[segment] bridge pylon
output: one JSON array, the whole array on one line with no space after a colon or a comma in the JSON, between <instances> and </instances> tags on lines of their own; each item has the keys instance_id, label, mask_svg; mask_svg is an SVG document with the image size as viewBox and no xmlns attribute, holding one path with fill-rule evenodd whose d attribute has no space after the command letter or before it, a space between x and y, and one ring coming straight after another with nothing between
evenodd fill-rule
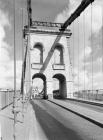
<instances>
[{"instance_id":1,"label":"bridge pylon","mask_svg":"<svg viewBox=\"0 0 103 140\"><path fill-rule=\"evenodd\" d=\"M25 39L29 34L29 45L30 53L27 54L27 58L30 57L30 65L27 66L29 67L31 74L31 81L33 81L33 79L37 78L41 78L43 80L44 88L44 96L49 95L47 96L53 98L54 89L53 85L54 81L54 78L57 79L59 84L58 93L61 99L62 98L67 98L72 96L73 92L73 83L72 78L71 63L70 58L69 39L71 35L71 31L68 29L62 32L63 31L59 31L58 26L59 28L59 22L58 24L54 23L50 23L50 24L45 22L45 27L46 25L46 24L52 26L50 29L50 27L42 28L34 26L31 26L28 33L28 29L29 28L25 27ZM38 22L39 26L42 24L44 25L42 21L40 25L39 23ZM26 75L28 75L28 71L26 71ZM31 82L31 86L32 86L32 82Z\"/></svg>"}]
</instances>

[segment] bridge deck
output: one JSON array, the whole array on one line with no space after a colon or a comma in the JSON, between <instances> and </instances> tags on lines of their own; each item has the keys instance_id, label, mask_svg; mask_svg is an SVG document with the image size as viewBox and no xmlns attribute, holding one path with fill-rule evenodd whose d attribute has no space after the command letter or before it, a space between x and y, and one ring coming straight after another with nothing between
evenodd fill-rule
<instances>
[{"instance_id":1,"label":"bridge deck","mask_svg":"<svg viewBox=\"0 0 103 140\"><path fill-rule=\"evenodd\" d=\"M48 100L68 110L76 114L77 114L82 117L102 127L103 127L103 109L102 112L95 110L94 110L90 108L85 107L80 105L70 103L68 100L68 102L64 100L58 100L54 99L56 100L52 99L54 100Z\"/></svg>"},{"instance_id":2,"label":"bridge deck","mask_svg":"<svg viewBox=\"0 0 103 140\"><path fill-rule=\"evenodd\" d=\"M52 103L46 100L42 100L36 99L38 100L32 100L30 105L29 103L25 105L24 115L24 119L22 118L22 114L20 113L18 114L17 121L16 129L17 139L20 140L50 140L48 139L53 140L55 137L55 140L68 140L69 137L70 139L71 140L75 140L73 139L80 140L89 140L93 139L98 140L103 140L103 129L99 126L94 124L80 116L77 115L67 110L68 109L74 111L83 115L87 115L86 117L93 119L97 118L100 124L101 122L101 127L103 124L103 113L101 108L101 111L95 111L91 108L83 107L81 105L77 105L72 103L69 103L69 101L57 100L52 100L50 101L57 103L56 104ZM2 127L2 136L4 139L13 140L13 114L11 113L12 109L12 106L10 106L5 109L1 111L0 112L0 124ZM18 105L20 110L22 111L22 107L20 101L18 101ZM61 106L55 105L57 104ZM63 109L66 108L68 108L67 109ZM64 107L59 107L62 106Z\"/></svg>"}]
</instances>

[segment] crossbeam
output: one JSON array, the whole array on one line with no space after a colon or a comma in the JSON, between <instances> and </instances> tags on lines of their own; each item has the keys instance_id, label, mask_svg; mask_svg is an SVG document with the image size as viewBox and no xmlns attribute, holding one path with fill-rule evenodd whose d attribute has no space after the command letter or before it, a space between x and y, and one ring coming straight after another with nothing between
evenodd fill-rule
<instances>
[{"instance_id":1,"label":"crossbeam","mask_svg":"<svg viewBox=\"0 0 103 140\"><path fill-rule=\"evenodd\" d=\"M53 27L62 28L60 27L64 24L61 23L57 23L47 22L36 21L32 21L32 23L31 27L36 26L51 27Z\"/></svg>"}]
</instances>

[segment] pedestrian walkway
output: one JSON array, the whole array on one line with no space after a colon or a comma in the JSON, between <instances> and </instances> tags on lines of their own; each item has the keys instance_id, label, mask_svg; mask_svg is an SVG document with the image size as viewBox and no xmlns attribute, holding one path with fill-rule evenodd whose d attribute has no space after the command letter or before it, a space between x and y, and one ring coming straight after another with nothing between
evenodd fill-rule
<instances>
[{"instance_id":1,"label":"pedestrian walkway","mask_svg":"<svg viewBox=\"0 0 103 140\"><path fill-rule=\"evenodd\" d=\"M48 100L66 109L67 110L68 110L86 119L96 124L101 127L103 127L103 112L98 112L88 108L80 106L81 105L76 105L65 101L65 100L50 99Z\"/></svg>"},{"instance_id":2,"label":"pedestrian walkway","mask_svg":"<svg viewBox=\"0 0 103 140\"><path fill-rule=\"evenodd\" d=\"M103 101L94 100L90 100L79 98L67 98L67 100L75 101L87 103L88 105L88 103L91 104L99 106L103 106Z\"/></svg>"},{"instance_id":3,"label":"pedestrian walkway","mask_svg":"<svg viewBox=\"0 0 103 140\"><path fill-rule=\"evenodd\" d=\"M23 114L22 111L22 106L21 101L18 101L18 111L20 111L17 116L16 131L16 140L40 140L44 139L42 140L47 140L47 139L42 129L39 124L37 119L35 115L35 112L32 107L31 104L25 104ZM14 116L12 112L12 105L9 106L5 109L1 111L0 112L0 123L1 131L0 133L2 140L13 140L13 132L14 132L13 130ZM24 113L24 118L23 116Z\"/></svg>"}]
</instances>

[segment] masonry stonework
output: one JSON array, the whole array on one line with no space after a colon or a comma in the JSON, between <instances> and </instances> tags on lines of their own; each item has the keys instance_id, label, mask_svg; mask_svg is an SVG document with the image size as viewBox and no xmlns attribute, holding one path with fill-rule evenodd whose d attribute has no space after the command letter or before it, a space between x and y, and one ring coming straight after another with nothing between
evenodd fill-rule
<instances>
[{"instance_id":1,"label":"masonry stonework","mask_svg":"<svg viewBox=\"0 0 103 140\"><path fill-rule=\"evenodd\" d=\"M62 98L67 98L71 96L72 96L73 89L72 74L70 60L69 54L70 56L69 47L70 47L68 41L69 43L70 34L71 36L70 30L67 32L62 33L62 35L57 35L60 33L56 31L49 31L43 30L38 32L38 30L36 29L32 29L30 33L30 52L31 70L31 82L35 76L42 79L44 81L45 85L45 91L48 96L49 94L49 97L53 97L53 78L55 78L59 80L59 91L61 95ZM38 49L41 51L40 54L41 55L43 60L38 63L34 62L35 46L40 48L41 45L42 49ZM55 62L56 55L55 57L55 51L56 49L59 50L60 54L60 59L58 59L58 62L59 63ZM46 78L43 78L44 77Z\"/></svg>"}]
</instances>

